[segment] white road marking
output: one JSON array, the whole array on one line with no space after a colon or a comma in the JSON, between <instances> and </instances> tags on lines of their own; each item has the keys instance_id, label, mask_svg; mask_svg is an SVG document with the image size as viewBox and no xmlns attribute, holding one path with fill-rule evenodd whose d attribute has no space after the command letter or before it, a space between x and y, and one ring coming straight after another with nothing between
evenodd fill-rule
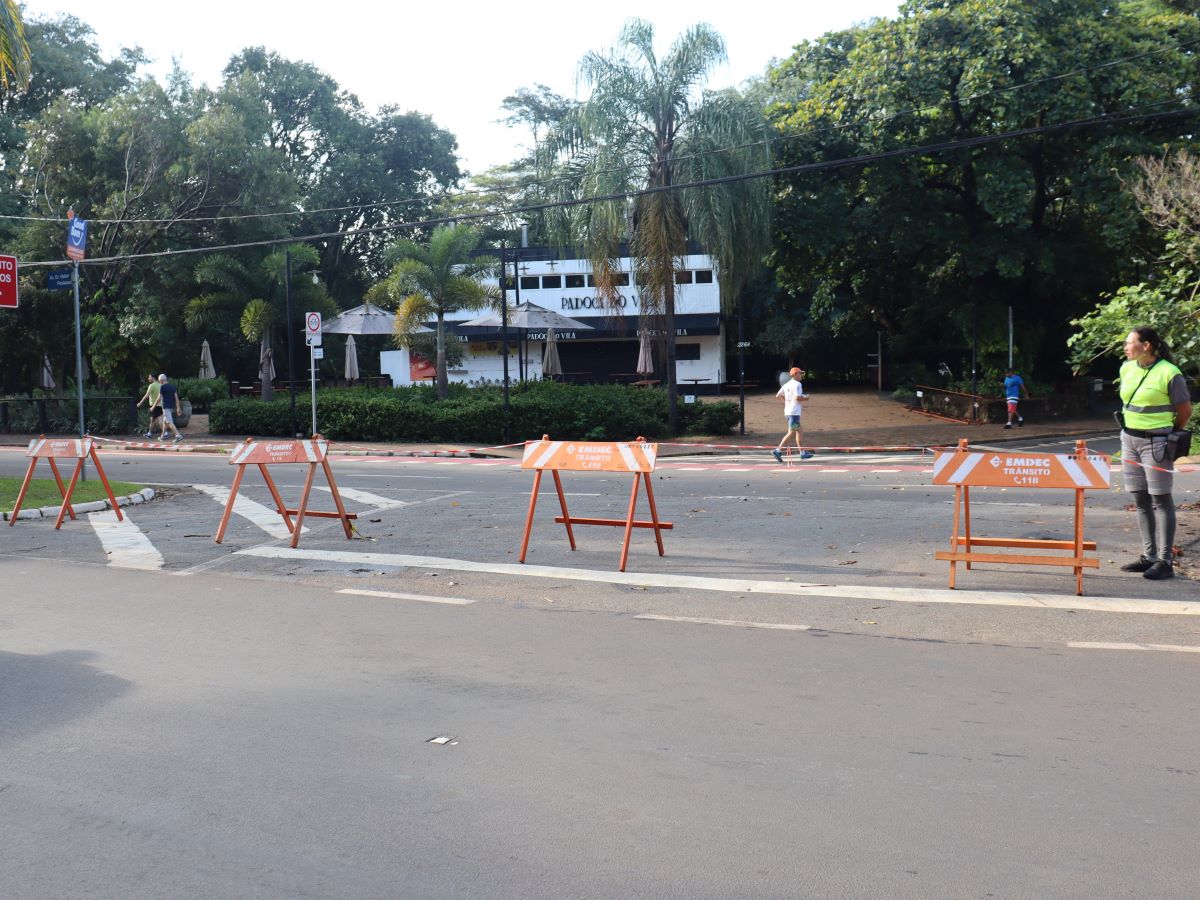
<instances>
[{"instance_id":1,"label":"white road marking","mask_svg":"<svg viewBox=\"0 0 1200 900\"><path fill-rule=\"evenodd\" d=\"M250 499L240 492L234 501L233 512L246 519L275 538L290 538L291 534L278 512ZM211 497L223 507L229 502L230 489L221 485L195 484L195 488ZM304 525L301 533L306 533L310 530Z\"/></svg>"},{"instance_id":2,"label":"white road marking","mask_svg":"<svg viewBox=\"0 0 1200 900\"><path fill-rule=\"evenodd\" d=\"M405 501L390 498L348 487L339 487L339 494L344 497L368 505L381 508L405 506L409 504ZM316 489L332 495L332 490L326 486L315 485Z\"/></svg>"},{"instance_id":3,"label":"white road marking","mask_svg":"<svg viewBox=\"0 0 1200 900\"><path fill-rule=\"evenodd\" d=\"M1106 642L1069 642L1067 646L1071 648L1084 649L1117 650L1146 650L1191 653L1200 653L1200 646L1159 644Z\"/></svg>"},{"instance_id":4,"label":"white road marking","mask_svg":"<svg viewBox=\"0 0 1200 900\"><path fill-rule=\"evenodd\" d=\"M389 599L408 600L447 605L470 605L476 601L470 599L443 597L361 589L341 589L336 593Z\"/></svg>"},{"instance_id":5,"label":"white road marking","mask_svg":"<svg viewBox=\"0 0 1200 900\"><path fill-rule=\"evenodd\" d=\"M851 470L847 468L822 468L817 471L824 473L846 473Z\"/></svg>"},{"instance_id":6,"label":"white road marking","mask_svg":"<svg viewBox=\"0 0 1200 900\"><path fill-rule=\"evenodd\" d=\"M154 571L163 568L166 560L126 513L120 522L112 510L88 514L88 519L109 558L108 565L113 567Z\"/></svg>"},{"instance_id":7,"label":"white road marking","mask_svg":"<svg viewBox=\"0 0 1200 900\"><path fill-rule=\"evenodd\" d=\"M684 623L712 625L778 630L799 631L810 631L810 626L778 623L770 623L736 620L729 620L708 618L644 614L634 616L635 619L643 620L677 622Z\"/></svg>"},{"instance_id":8,"label":"white road marking","mask_svg":"<svg viewBox=\"0 0 1200 900\"><path fill-rule=\"evenodd\" d=\"M1095 598L1048 594L907 588L723 578L655 573L633 573L507 563L489 563L458 559L398 554L323 550L268 546L242 549L235 554L267 558L339 562L477 572L502 575L738 593L759 593L799 597L823 597L913 603L935 603L1094 611L1098 612L1200 616L1200 602L1149 600L1125 598Z\"/></svg>"}]
</instances>

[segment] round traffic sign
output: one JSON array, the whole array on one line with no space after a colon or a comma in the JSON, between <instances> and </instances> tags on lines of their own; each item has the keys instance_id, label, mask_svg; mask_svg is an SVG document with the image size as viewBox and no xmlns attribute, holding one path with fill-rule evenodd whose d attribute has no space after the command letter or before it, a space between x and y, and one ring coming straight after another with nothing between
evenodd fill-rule
<instances>
[{"instance_id":1,"label":"round traffic sign","mask_svg":"<svg viewBox=\"0 0 1200 900\"><path fill-rule=\"evenodd\" d=\"M308 312L306 315L306 331L310 334L316 334L321 331L322 317L320 312Z\"/></svg>"}]
</instances>

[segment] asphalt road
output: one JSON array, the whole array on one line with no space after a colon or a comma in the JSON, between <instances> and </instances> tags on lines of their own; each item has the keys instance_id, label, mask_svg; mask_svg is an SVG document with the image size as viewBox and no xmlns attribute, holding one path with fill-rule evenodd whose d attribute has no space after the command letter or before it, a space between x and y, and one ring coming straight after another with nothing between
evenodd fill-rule
<instances>
[{"instance_id":1,"label":"asphalt road","mask_svg":"<svg viewBox=\"0 0 1200 900\"><path fill-rule=\"evenodd\" d=\"M627 580L615 575L619 529L582 529L573 554L544 494L525 571L513 567L532 476L508 465L335 457L339 486L357 492L358 535L348 542L335 522L316 522L295 555L254 521L235 514L225 545L211 542L223 506L205 486L229 486L230 468L222 457L106 454L110 476L158 484L164 498L128 511L149 550L112 545L86 516L55 533L45 520L0 527L0 897L780 896L917 897L1192 897L1200 871L1193 834L1200 763L1200 627L1194 582L1149 583L1108 566L1136 549L1120 493L1090 495L1087 523L1105 562L1076 600L1071 576L997 567L963 573L953 595L931 553L947 543L951 505L915 458L819 460L790 470L734 459L667 462L654 477L661 514L676 523L660 559L647 532L636 534ZM979 491L979 530L1027 537L1065 532L1070 509L1045 491ZM573 515L623 515L628 478L564 475ZM0 452L0 474L20 474L23 457ZM299 473L279 468L281 487L298 496ZM1195 475L1179 479L1179 499L1195 498ZM251 499L268 501L255 476L247 477Z\"/></svg>"}]
</instances>

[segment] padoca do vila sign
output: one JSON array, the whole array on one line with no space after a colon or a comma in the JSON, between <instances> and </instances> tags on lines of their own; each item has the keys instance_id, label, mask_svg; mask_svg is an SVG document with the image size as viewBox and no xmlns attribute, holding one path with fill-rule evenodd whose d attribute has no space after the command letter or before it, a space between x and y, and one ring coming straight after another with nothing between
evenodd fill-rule
<instances>
[{"instance_id":1,"label":"padoca do vila sign","mask_svg":"<svg viewBox=\"0 0 1200 900\"><path fill-rule=\"evenodd\" d=\"M18 292L17 261L16 257L10 256L0 256L0 308L18 308Z\"/></svg>"}]
</instances>

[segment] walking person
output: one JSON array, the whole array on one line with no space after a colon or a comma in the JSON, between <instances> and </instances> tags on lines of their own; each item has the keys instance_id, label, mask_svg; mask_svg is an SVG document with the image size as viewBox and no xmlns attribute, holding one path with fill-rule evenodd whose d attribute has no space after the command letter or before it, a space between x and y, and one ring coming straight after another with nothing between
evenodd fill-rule
<instances>
[{"instance_id":1,"label":"walking person","mask_svg":"<svg viewBox=\"0 0 1200 900\"><path fill-rule=\"evenodd\" d=\"M143 435L148 438L152 438L156 421L162 417L162 408L160 400L160 384L152 373L147 375L147 389L136 405L140 407L144 401L148 404L148 411L149 415L148 430Z\"/></svg>"},{"instance_id":2,"label":"walking person","mask_svg":"<svg viewBox=\"0 0 1200 900\"><path fill-rule=\"evenodd\" d=\"M1030 395L1021 376L1012 369L1007 369L1004 381L1007 409L1007 422L1004 427L1011 430L1015 416L1018 427L1023 426L1023 417L1019 416L1018 405L1022 395L1029 400Z\"/></svg>"},{"instance_id":3,"label":"walking person","mask_svg":"<svg viewBox=\"0 0 1200 900\"><path fill-rule=\"evenodd\" d=\"M1124 343L1125 362L1120 369L1119 386L1122 409L1120 414L1122 471L1126 491L1133 495L1143 548L1141 557L1120 567L1123 572L1141 572L1146 579L1159 580L1173 577L1173 550L1176 527L1176 512L1172 495L1174 458L1168 438L1172 431L1183 430L1193 412L1186 380L1177 366L1171 361L1169 348L1153 327L1137 327L1130 332Z\"/></svg>"},{"instance_id":4,"label":"walking person","mask_svg":"<svg viewBox=\"0 0 1200 900\"><path fill-rule=\"evenodd\" d=\"M775 396L784 400L784 413L788 429L772 454L778 462L783 462L782 451L789 438L794 435L795 443L801 459L811 459L815 454L802 448L802 438L801 419L802 405L810 399L804 393L800 378L806 373L798 367L792 367L789 372L790 378L781 387Z\"/></svg>"},{"instance_id":5,"label":"walking person","mask_svg":"<svg viewBox=\"0 0 1200 900\"><path fill-rule=\"evenodd\" d=\"M174 422L174 416L182 414L180 401L176 387L168 381L167 375L164 373L157 376L160 387L160 396L163 412L163 431L159 438L160 442L166 439L166 428L170 428L173 435L173 443L180 443L184 438L179 432Z\"/></svg>"}]
</instances>

